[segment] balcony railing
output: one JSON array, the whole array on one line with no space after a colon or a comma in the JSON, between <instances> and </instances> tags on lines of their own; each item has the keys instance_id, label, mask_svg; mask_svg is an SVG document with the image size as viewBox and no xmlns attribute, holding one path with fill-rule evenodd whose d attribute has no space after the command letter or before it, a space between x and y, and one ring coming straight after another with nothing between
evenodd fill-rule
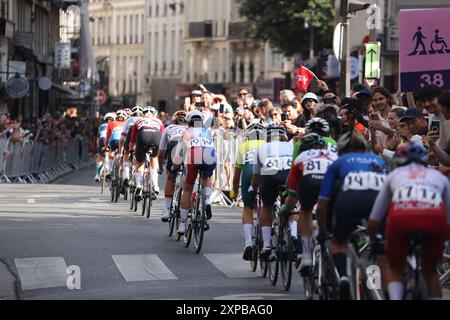
<instances>
[{"instance_id":1,"label":"balcony railing","mask_svg":"<svg viewBox=\"0 0 450 320\"><path fill-rule=\"evenodd\" d=\"M204 21L200 22L193 22L189 23L189 38L209 38L213 37L213 22L211 21Z\"/></svg>"},{"instance_id":2,"label":"balcony railing","mask_svg":"<svg viewBox=\"0 0 450 320\"><path fill-rule=\"evenodd\" d=\"M249 23L247 22L231 22L233 23L229 23L229 30L228 37L231 39L235 39L244 38L249 27Z\"/></svg>"}]
</instances>

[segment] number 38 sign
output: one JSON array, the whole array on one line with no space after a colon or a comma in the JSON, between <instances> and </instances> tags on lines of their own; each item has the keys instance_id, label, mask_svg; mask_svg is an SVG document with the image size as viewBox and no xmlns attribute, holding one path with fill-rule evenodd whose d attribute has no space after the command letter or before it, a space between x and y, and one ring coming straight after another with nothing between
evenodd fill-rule
<instances>
[{"instance_id":1,"label":"number 38 sign","mask_svg":"<svg viewBox=\"0 0 450 320\"><path fill-rule=\"evenodd\" d=\"M426 85L435 85L443 89L450 89L450 30L448 27L448 23L450 16L450 8L440 8L438 9L408 10L401 10L399 15L400 25L400 80L401 91L406 92L412 92L418 90Z\"/></svg>"}]
</instances>

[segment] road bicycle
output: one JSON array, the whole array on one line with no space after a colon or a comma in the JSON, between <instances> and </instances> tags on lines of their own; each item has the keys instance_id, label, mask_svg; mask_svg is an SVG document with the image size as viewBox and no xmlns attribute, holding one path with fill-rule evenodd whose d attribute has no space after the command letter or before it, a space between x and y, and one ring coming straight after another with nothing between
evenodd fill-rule
<instances>
[{"instance_id":1,"label":"road bicycle","mask_svg":"<svg viewBox=\"0 0 450 320\"><path fill-rule=\"evenodd\" d=\"M260 217L262 206L262 200L260 195L258 191L257 191L254 198L253 224L252 240L253 244L253 256L251 261L250 259L251 271L256 272L259 263L261 275L263 278L267 276L268 270L268 265L267 261L260 261L259 256L264 246L262 234L262 227L260 223Z\"/></svg>"},{"instance_id":2,"label":"road bicycle","mask_svg":"<svg viewBox=\"0 0 450 320\"><path fill-rule=\"evenodd\" d=\"M169 230L168 234L171 238L176 225L178 227L180 220L180 208L181 198L183 187L183 180L185 171L182 165L176 170L175 187L170 210L169 221L168 220ZM176 240L179 241L182 236L176 232Z\"/></svg>"},{"instance_id":3,"label":"road bicycle","mask_svg":"<svg viewBox=\"0 0 450 320\"><path fill-rule=\"evenodd\" d=\"M146 219L150 219L151 210L152 202L157 198L154 191L154 187L152 183L151 166L151 158L155 152L152 146L146 154L145 162L144 167L143 181L142 194L142 216L146 215Z\"/></svg>"},{"instance_id":4,"label":"road bicycle","mask_svg":"<svg viewBox=\"0 0 450 320\"><path fill-rule=\"evenodd\" d=\"M339 297L339 274L336 268L330 251L330 247L329 240L332 238L330 234L322 237L322 242L315 245L314 252L314 256L316 260L317 266L317 285L318 295L320 300L337 300Z\"/></svg>"},{"instance_id":5,"label":"road bicycle","mask_svg":"<svg viewBox=\"0 0 450 320\"><path fill-rule=\"evenodd\" d=\"M424 244L427 240L429 238L429 234L420 230L415 231L410 233L409 236L410 245L409 247L410 251L409 252L410 254L407 258L407 270L405 274L405 289L404 300L427 300L427 289L422 270L422 261Z\"/></svg>"},{"instance_id":6,"label":"road bicycle","mask_svg":"<svg viewBox=\"0 0 450 320\"><path fill-rule=\"evenodd\" d=\"M112 165L111 174L111 184L110 188L111 194L111 202L113 202L117 203L120 195L121 186L120 169L120 155L116 155Z\"/></svg>"},{"instance_id":7,"label":"road bicycle","mask_svg":"<svg viewBox=\"0 0 450 320\"><path fill-rule=\"evenodd\" d=\"M279 269L279 261L277 253L278 244L278 240L280 220L280 214L279 216L281 205L281 199L282 198L278 197L272 209L272 235L271 242L272 252L275 252L275 256L271 255L268 262L268 269L269 281L272 286L276 285L278 281Z\"/></svg>"}]
</instances>

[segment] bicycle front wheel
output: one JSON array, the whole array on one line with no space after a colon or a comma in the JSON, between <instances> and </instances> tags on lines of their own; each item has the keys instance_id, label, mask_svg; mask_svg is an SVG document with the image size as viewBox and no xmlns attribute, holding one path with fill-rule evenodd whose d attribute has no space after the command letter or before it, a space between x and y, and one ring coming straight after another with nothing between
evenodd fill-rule
<instances>
[{"instance_id":1,"label":"bicycle front wheel","mask_svg":"<svg viewBox=\"0 0 450 320\"><path fill-rule=\"evenodd\" d=\"M186 230L183 237L184 237L184 244L186 248L188 248L191 242L192 236L192 221L190 217L188 217L187 223Z\"/></svg>"},{"instance_id":2,"label":"bicycle front wheel","mask_svg":"<svg viewBox=\"0 0 450 320\"><path fill-rule=\"evenodd\" d=\"M281 271L281 275L283 287L285 291L289 291L291 285L292 273L292 263L293 265L292 256L294 251L293 246L292 240L287 228L284 226L280 226L280 238L278 242L279 248L280 263Z\"/></svg>"},{"instance_id":3,"label":"bicycle front wheel","mask_svg":"<svg viewBox=\"0 0 450 320\"><path fill-rule=\"evenodd\" d=\"M193 221L194 244L196 249L196 253L198 253L201 251L204 235L204 230L206 222L206 217L203 206L202 207L200 212L200 206L198 202L200 202L200 199L197 199L195 221Z\"/></svg>"}]
</instances>

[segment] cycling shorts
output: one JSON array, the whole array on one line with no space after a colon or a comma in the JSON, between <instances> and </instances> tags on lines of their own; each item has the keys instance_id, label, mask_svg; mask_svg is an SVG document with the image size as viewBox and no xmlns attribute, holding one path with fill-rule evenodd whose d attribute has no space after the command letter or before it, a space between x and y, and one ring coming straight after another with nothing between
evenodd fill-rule
<instances>
[{"instance_id":1,"label":"cycling shorts","mask_svg":"<svg viewBox=\"0 0 450 320\"><path fill-rule=\"evenodd\" d=\"M323 175L308 175L300 178L299 184L298 185L297 196L301 205L301 209L309 211L312 210L317 203L320 190L323 179Z\"/></svg>"},{"instance_id":2,"label":"cycling shorts","mask_svg":"<svg viewBox=\"0 0 450 320\"><path fill-rule=\"evenodd\" d=\"M404 263L408 254L410 247L410 243L408 236L411 232L419 230L428 233L428 238L424 244L424 249L423 262L428 266L436 265L442 258L444 248L444 244L447 238L448 232L448 226L446 214L445 210L420 210L412 212L396 211L390 210L388 217L386 231L386 253L389 260L398 263Z\"/></svg>"},{"instance_id":3,"label":"cycling shorts","mask_svg":"<svg viewBox=\"0 0 450 320\"><path fill-rule=\"evenodd\" d=\"M137 162L142 163L146 160L146 154L152 149L152 157L156 157L159 149L159 145L161 138L161 132L156 129L140 129L137 135L137 139L135 153L135 158Z\"/></svg>"},{"instance_id":4,"label":"cycling shorts","mask_svg":"<svg viewBox=\"0 0 450 320\"><path fill-rule=\"evenodd\" d=\"M241 192L243 203L245 207L253 207L253 200L254 200L250 193L249 194L248 190L251 184L252 175L253 171L253 165L251 164L244 164L241 175Z\"/></svg>"},{"instance_id":5,"label":"cycling shorts","mask_svg":"<svg viewBox=\"0 0 450 320\"><path fill-rule=\"evenodd\" d=\"M115 140L111 140L109 144L109 147L110 151L115 151L117 150L119 146L120 140L116 139Z\"/></svg>"},{"instance_id":6,"label":"cycling shorts","mask_svg":"<svg viewBox=\"0 0 450 320\"><path fill-rule=\"evenodd\" d=\"M216 158L215 150L212 148L192 147L189 152L190 152L190 157L188 157L188 162L186 165L186 178L185 182L190 185L194 184L197 177L198 172L201 171L203 178L209 178L213 175L217 165Z\"/></svg>"},{"instance_id":7,"label":"cycling shorts","mask_svg":"<svg viewBox=\"0 0 450 320\"><path fill-rule=\"evenodd\" d=\"M165 154L166 164L166 170L168 174L175 174L177 171L177 169L173 169L172 154L173 150L174 150L178 143L177 141L170 141L167 146L167 149Z\"/></svg>"},{"instance_id":8,"label":"cycling shorts","mask_svg":"<svg viewBox=\"0 0 450 320\"><path fill-rule=\"evenodd\" d=\"M129 151L129 147L130 141L131 140L132 128L130 128L127 133L124 141L124 149L127 153Z\"/></svg>"},{"instance_id":9,"label":"cycling shorts","mask_svg":"<svg viewBox=\"0 0 450 320\"><path fill-rule=\"evenodd\" d=\"M279 194L279 187L285 185L289 172L289 170L284 170L282 171L278 171L278 173L274 175L261 175L261 197L265 206L273 206Z\"/></svg>"},{"instance_id":10,"label":"cycling shorts","mask_svg":"<svg viewBox=\"0 0 450 320\"><path fill-rule=\"evenodd\" d=\"M97 147L97 154L98 154L103 157L105 157L105 152L102 151L102 150L105 146L105 144L106 138L100 138L99 141L99 145Z\"/></svg>"},{"instance_id":11,"label":"cycling shorts","mask_svg":"<svg viewBox=\"0 0 450 320\"><path fill-rule=\"evenodd\" d=\"M334 207L335 211L335 225L333 229L333 236L337 239L342 240L346 240L360 223L362 219L368 219L370 215L373 205L378 194L378 191L372 190L357 191L353 190L343 191L342 190L338 193Z\"/></svg>"}]
</instances>

